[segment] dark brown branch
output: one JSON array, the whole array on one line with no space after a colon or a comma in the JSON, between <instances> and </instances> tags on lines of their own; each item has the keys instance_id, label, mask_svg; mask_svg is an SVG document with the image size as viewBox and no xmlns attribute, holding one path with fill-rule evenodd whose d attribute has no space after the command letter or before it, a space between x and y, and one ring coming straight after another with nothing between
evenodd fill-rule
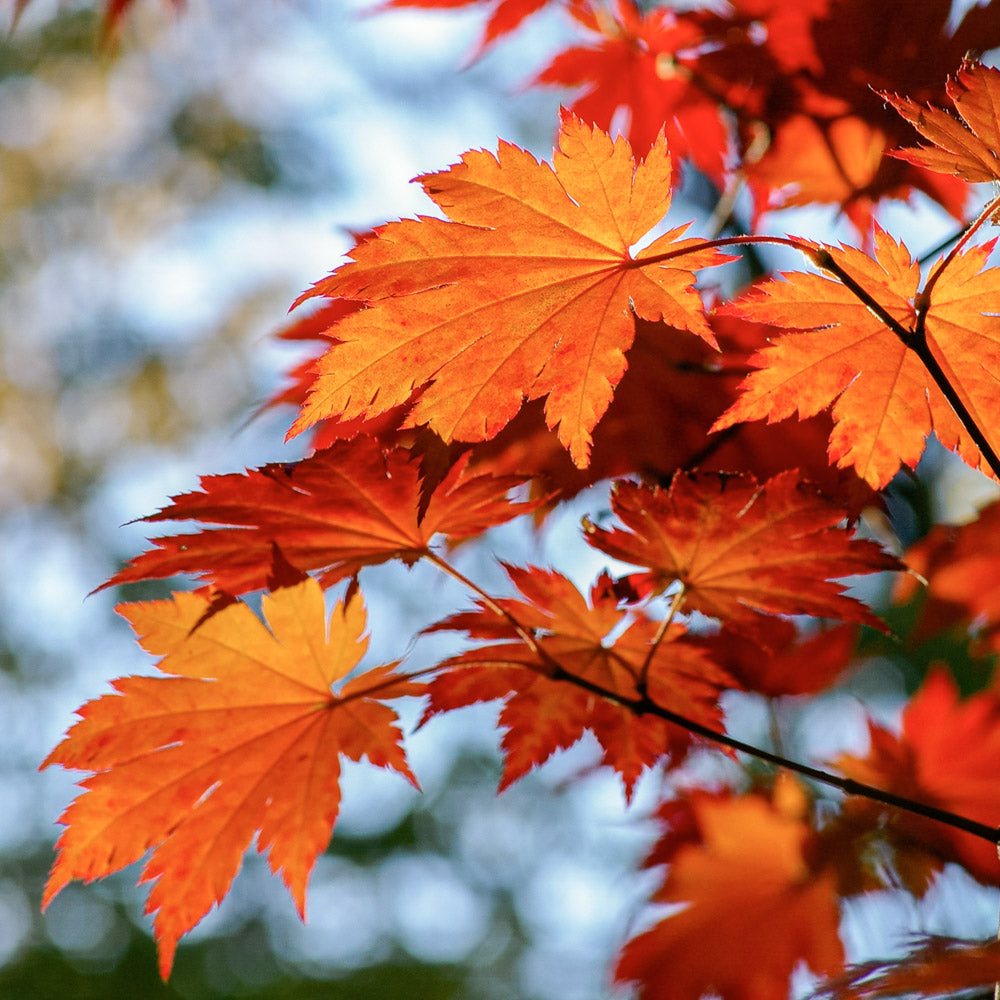
<instances>
[{"instance_id":1,"label":"dark brown branch","mask_svg":"<svg viewBox=\"0 0 1000 1000\"><path fill-rule=\"evenodd\" d=\"M630 697L567 671L538 641L532 630L527 628L473 581L463 575L430 549L427 555L438 568L462 582L481 598L484 605L508 621L517 634L544 666L543 674L551 679L568 683L623 706L638 716L651 715L661 718L705 739L791 771L830 787L937 821L995 844L1000 843L1000 833L997 829L955 813L932 806L847 778L833 774L750 744L665 708L654 701L646 694Z\"/></svg>"}]
</instances>

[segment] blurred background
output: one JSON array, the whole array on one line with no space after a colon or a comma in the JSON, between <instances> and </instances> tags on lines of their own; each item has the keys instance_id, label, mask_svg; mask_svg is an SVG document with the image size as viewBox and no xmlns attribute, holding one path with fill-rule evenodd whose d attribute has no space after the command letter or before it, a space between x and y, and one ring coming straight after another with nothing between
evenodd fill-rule
<instances>
[{"instance_id":1,"label":"blurred background","mask_svg":"<svg viewBox=\"0 0 1000 1000\"><path fill-rule=\"evenodd\" d=\"M296 295L339 263L356 230L434 208L409 178L446 167L471 147L494 149L500 136L548 159L562 93L522 86L569 38L564 21L542 14L465 70L484 18L473 11L373 13L373 0L192 0L180 16L162 0L136 0L115 46L99 46L100 16L91 3L32 0L15 31L0 40L0 999L148 998L593 1000L613 996L608 970L651 885L635 868L655 831L648 819L662 778L648 775L626 811L617 779L595 768L596 748L585 741L497 798L496 710L489 705L440 718L407 743L423 795L395 776L359 765L348 767L337 833L312 875L308 923L300 923L285 890L256 855L249 857L227 901L182 942L170 984L159 982L136 866L96 885L70 885L42 916L39 901L62 811L74 796L73 775L36 769L84 702L106 691L109 679L153 668L113 609L115 602L167 596L167 582L87 595L145 545L146 528L128 523L196 485L199 476L301 455L303 443L282 444L291 412L257 410L278 388L301 348L273 339ZM361 577L370 608L373 663L402 656L401 639L466 598L428 572L376 566ZM829 753L862 733L861 693L892 710L904 683L885 670L835 698L836 717L849 723L834 734L821 707L803 717L801 731L826 729ZM560 565L588 503L584 495L538 537L518 523L496 533L505 558ZM938 902L931 924L987 935L996 924L996 896L965 883ZM889 922L861 913L845 930L859 958L879 953L912 913ZM925 493L944 469L967 512L985 499L981 477L954 478L959 463L934 451L921 470ZM773 229L854 240L827 210L769 219ZM674 218L706 217L715 203L693 173ZM461 567L489 586L503 581L488 551L460 550ZM921 217L920 249L948 235L954 223L933 213ZM765 736L767 715L733 704L743 737ZM418 642L409 664L423 666L444 649L439 638ZM604 559L590 549L576 568L578 583L589 584ZM902 233L903 210L890 210L888 224Z\"/></svg>"},{"instance_id":2,"label":"blurred background","mask_svg":"<svg viewBox=\"0 0 1000 1000\"><path fill-rule=\"evenodd\" d=\"M607 967L644 895L642 880L624 881L646 843L641 807L626 821L616 781L599 772L570 789L563 782L594 761L587 747L497 799L495 708L459 713L416 735L411 747L424 795L376 769L350 766L336 838L312 875L309 922L302 926L284 889L254 854L227 901L182 943L172 981L160 984L135 867L97 885L70 885L42 916L38 906L60 814L74 794L73 774L36 770L82 703L104 692L111 678L152 668L113 608L116 601L167 596L167 583L85 596L144 545L144 526L125 524L197 485L197 477L302 454L303 444L282 445L291 411L253 415L297 357L294 346L272 340L296 294L337 265L355 230L433 207L409 178L448 166L467 148L495 148L498 135L549 156L560 95L519 88L556 45L562 25L541 16L511 44L462 71L483 23L475 13L394 12L371 17L371 0L192 0L181 15L159 0L137 0L114 46L101 48L95 4L34 0L8 36L12 4L4 4L0 58L0 998L48 998L595 997L606 993ZM377 662L406 652L392 643L426 622L434 609L413 596L438 585L384 567L366 574ZM505 544L532 546L531 534L512 525ZM488 578L500 578L487 556L469 554Z\"/></svg>"}]
</instances>

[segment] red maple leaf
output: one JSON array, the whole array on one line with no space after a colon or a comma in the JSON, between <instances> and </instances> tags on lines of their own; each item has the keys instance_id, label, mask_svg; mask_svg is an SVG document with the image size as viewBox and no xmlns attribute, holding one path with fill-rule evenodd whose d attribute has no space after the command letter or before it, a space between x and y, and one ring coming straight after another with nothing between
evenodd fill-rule
<instances>
[{"instance_id":1,"label":"red maple leaf","mask_svg":"<svg viewBox=\"0 0 1000 1000\"><path fill-rule=\"evenodd\" d=\"M473 638L503 640L474 648L441 664L445 671L429 684L430 701L424 718L474 703L504 699L499 722L506 730L502 743L505 756L501 790L561 749L571 746L589 729L603 747L603 762L620 772L628 796L643 769L663 759L682 757L690 742L689 733L653 715L638 717L633 710L595 692L594 687L629 700L640 697L640 677L646 675L646 692L657 705L712 728L721 729L721 714L716 701L722 688L734 686L733 679L710 660L698 643L686 641L684 628L675 624L655 650L653 644L660 622L620 609L607 579L597 581L589 604L569 580L553 571L507 567L508 573L526 600L499 599L472 612L455 615L433 628L468 631ZM585 686L574 685L570 678L579 678Z\"/></svg>"},{"instance_id":2,"label":"red maple leaf","mask_svg":"<svg viewBox=\"0 0 1000 1000\"><path fill-rule=\"evenodd\" d=\"M486 474L464 474L464 464L456 465L431 494L424 517L420 519L421 490L419 463L407 449L383 450L375 440L361 438L339 443L300 462L272 464L241 474L202 477L202 491L175 496L171 505L148 517L147 521L191 520L230 527L205 527L198 533L153 538L154 548L132 560L103 587L190 572L228 592L240 593L264 586L276 543L289 561L302 570L322 569L323 586L356 573L361 567L397 558L410 563L425 555L434 536L440 534L455 540L480 534L488 528L534 509L538 502L509 500L509 491L524 481L517 477L496 477Z\"/></svg>"},{"instance_id":3,"label":"red maple leaf","mask_svg":"<svg viewBox=\"0 0 1000 1000\"><path fill-rule=\"evenodd\" d=\"M911 799L995 826L1000 826L1000 799L996 778L1000 764L1000 699L995 691L985 691L960 702L957 687L945 670L938 669L931 673L903 711L902 731L898 736L870 722L871 746L867 756L843 755L835 765L851 778ZM891 835L903 850L934 851L942 860L959 862L981 881L995 883L999 871L996 846L965 832L927 818L892 810L873 802L853 798L851 809L875 822L877 816L888 811ZM926 887L926 870L916 877L924 881L913 886L916 892Z\"/></svg>"},{"instance_id":4,"label":"red maple leaf","mask_svg":"<svg viewBox=\"0 0 1000 1000\"><path fill-rule=\"evenodd\" d=\"M630 0L619 0L612 13L599 16L582 12L579 18L596 37L592 44L568 49L558 54L533 82L586 89L570 106L571 112L609 132L622 111L627 118L622 128L636 154L645 155L663 130L674 158L689 158L706 174L721 184L730 144L729 130L718 102L697 85L683 59L685 50L695 51L703 40L702 31L690 20L663 9L641 10Z\"/></svg>"},{"instance_id":5,"label":"red maple leaf","mask_svg":"<svg viewBox=\"0 0 1000 1000\"><path fill-rule=\"evenodd\" d=\"M677 474L669 489L648 488L625 480L615 484L611 507L626 527L609 530L586 524L587 541L594 547L625 562L648 567L648 571L628 577L631 587L639 594L661 593L679 582L684 588L684 605L720 619L736 629L758 630L760 614L810 614L885 627L863 604L845 594L834 578L900 568L899 562L871 541L855 539L841 524L844 511L790 471L760 486L753 478L712 474Z\"/></svg>"},{"instance_id":6,"label":"red maple leaf","mask_svg":"<svg viewBox=\"0 0 1000 1000\"><path fill-rule=\"evenodd\" d=\"M983 989L983 995L988 995L1000 979L1000 941L975 942L935 936L920 939L919 944L904 957L886 961L874 961L848 967L843 974L825 983L814 995L819 1000L887 1000L894 997L927 997L958 994L977 987Z\"/></svg>"},{"instance_id":7,"label":"red maple leaf","mask_svg":"<svg viewBox=\"0 0 1000 1000\"><path fill-rule=\"evenodd\" d=\"M976 520L961 526L937 525L905 553L903 559L911 573L900 576L894 591L895 601L904 603L926 588L926 595L911 640L920 641L959 622L970 626L974 621L977 633L995 648L1000 630L1000 577L996 568L1000 553L1000 503L995 502L981 509Z\"/></svg>"}]
</instances>

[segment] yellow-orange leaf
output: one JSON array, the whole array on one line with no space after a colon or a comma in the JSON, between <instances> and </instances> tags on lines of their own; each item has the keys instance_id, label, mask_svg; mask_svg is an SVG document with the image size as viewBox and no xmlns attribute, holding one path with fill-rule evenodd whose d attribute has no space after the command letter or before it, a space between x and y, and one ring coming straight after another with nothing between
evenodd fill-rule
<instances>
[{"instance_id":1,"label":"yellow-orange leaf","mask_svg":"<svg viewBox=\"0 0 1000 1000\"><path fill-rule=\"evenodd\" d=\"M832 405L833 427L828 454L840 466L852 465L873 488L883 488L903 464L915 468L930 432L974 467L981 465L979 451L915 353L859 298L839 280L818 274L794 273L770 281L724 311L793 330L750 359L759 369L746 378L740 398L715 424L714 431L748 420L811 416ZM1000 268L983 269L993 244L974 247L932 270L934 284L924 318L927 344L980 428L988 434L1000 424L1000 315ZM904 246L877 227L874 259L851 247L827 247L833 259L908 335L918 327L919 268Z\"/></svg>"},{"instance_id":2,"label":"yellow-orange leaf","mask_svg":"<svg viewBox=\"0 0 1000 1000\"><path fill-rule=\"evenodd\" d=\"M392 665L373 669L346 683L335 695L330 686L355 669L366 648L364 609L359 595L334 609L327 624L323 594L316 581L308 579L263 597L266 626L244 603L231 603L214 612L208 597L182 592L171 599L120 606L148 651L163 657L158 668L172 677L128 677L113 683L117 692L88 703L80 711L81 719L44 763L97 772L81 784L86 790L60 817L67 828L58 841L59 853L44 893L46 905L70 880L101 878L153 851L140 880L153 882L146 910L154 913L162 974L168 975L178 939L226 894L254 834L274 873L280 872L302 914L309 871L328 840L339 809L340 754L396 770L416 785L403 752L396 714L379 700L421 693L422 686L392 672Z\"/></svg>"},{"instance_id":3,"label":"yellow-orange leaf","mask_svg":"<svg viewBox=\"0 0 1000 1000\"><path fill-rule=\"evenodd\" d=\"M491 438L517 413L525 399L547 397L546 417L578 466L587 465L592 430L605 411L627 364L625 353L634 341L634 314L690 330L715 345L703 314L692 271L727 259L695 240L680 240L682 228L666 234L633 256L630 249L662 219L670 203L671 159L662 135L638 166L628 145L566 114L552 168L512 144L501 143L497 155L473 150L447 171L417 178L452 221L423 218L387 224L351 252L352 259L308 293L368 300L371 307L344 318L332 331L338 341L316 365L317 376L293 433L325 418L371 416L407 402L415 388L424 387L408 416L408 426L427 424L445 440L481 441Z\"/></svg>"},{"instance_id":4,"label":"yellow-orange leaf","mask_svg":"<svg viewBox=\"0 0 1000 1000\"><path fill-rule=\"evenodd\" d=\"M965 60L955 79L947 82L946 91L962 120L957 119L946 111L893 95L882 94L920 134L935 145L893 151L891 155L938 172L954 174L970 182L1000 181L1000 70Z\"/></svg>"}]
</instances>

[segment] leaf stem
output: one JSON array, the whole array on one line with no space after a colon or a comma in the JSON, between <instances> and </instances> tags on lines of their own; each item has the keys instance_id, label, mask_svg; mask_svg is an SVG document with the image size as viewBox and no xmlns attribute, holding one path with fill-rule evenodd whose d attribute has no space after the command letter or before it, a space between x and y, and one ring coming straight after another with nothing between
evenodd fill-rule
<instances>
[{"instance_id":1,"label":"leaf stem","mask_svg":"<svg viewBox=\"0 0 1000 1000\"><path fill-rule=\"evenodd\" d=\"M997 195L986 204L978 216L965 230L960 236L953 247L930 276L923 290L923 294L929 303L931 291L942 274L967 244L971 238L993 214L1000 210L1000 195Z\"/></svg>"},{"instance_id":2,"label":"leaf stem","mask_svg":"<svg viewBox=\"0 0 1000 1000\"><path fill-rule=\"evenodd\" d=\"M426 549L425 557L439 569L452 577L476 594L491 611L507 620L521 639L536 656L558 666L548 653L542 649L532 631L524 627L513 614L506 609L477 584L431 549Z\"/></svg>"},{"instance_id":3,"label":"leaf stem","mask_svg":"<svg viewBox=\"0 0 1000 1000\"><path fill-rule=\"evenodd\" d=\"M830 773L745 742L667 709L646 696L635 698L625 696L561 669L552 678L564 680L617 703L639 715L647 714L659 717L706 739L794 772L823 784L836 788L848 794L862 797L934 820L996 844L1000 833L997 829L955 813L888 792L855 780Z\"/></svg>"},{"instance_id":4,"label":"leaf stem","mask_svg":"<svg viewBox=\"0 0 1000 1000\"><path fill-rule=\"evenodd\" d=\"M680 580L678 589L674 594L667 614L661 622L652 640L648 651L641 667L637 684L637 689L642 697L646 696L648 685L648 674L653 659L674 618L680 609L686 594L686 585Z\"/></svg>"}]
</instances>

